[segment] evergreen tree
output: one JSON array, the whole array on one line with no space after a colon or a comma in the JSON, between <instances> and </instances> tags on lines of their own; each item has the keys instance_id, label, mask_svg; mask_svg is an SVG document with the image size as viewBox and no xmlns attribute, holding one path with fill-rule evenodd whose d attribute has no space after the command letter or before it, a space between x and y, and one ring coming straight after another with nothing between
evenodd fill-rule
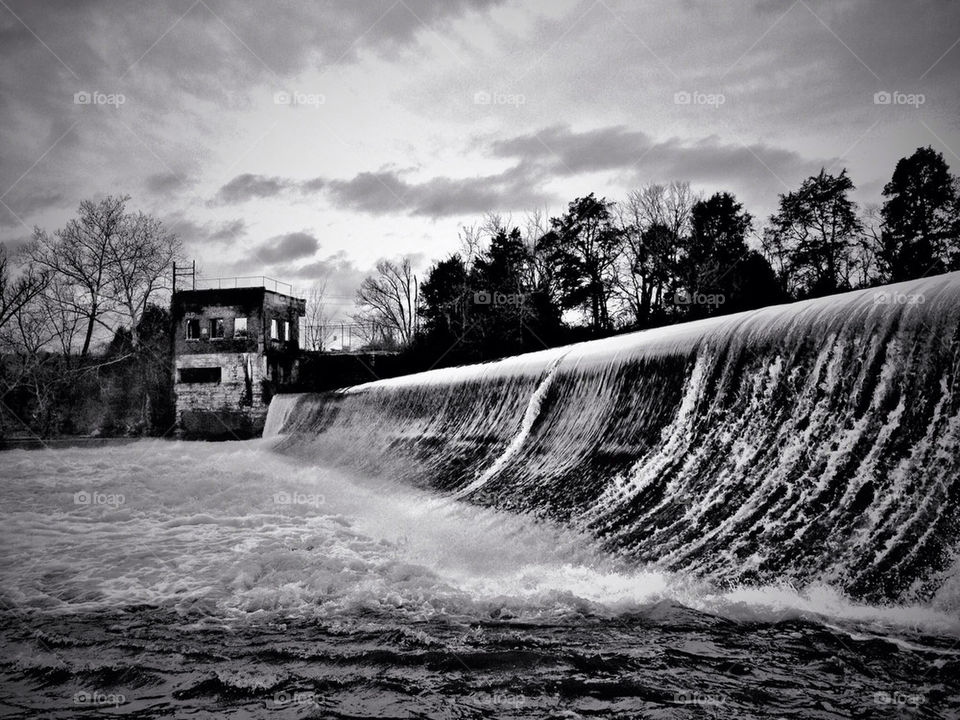
<instances>
[{"instance_id":1,"label":"evergreen tree","mask_svg":"<svg viewBox=\"0 0 960 720\"><path fill-rule=\"evenodd\" d=\"M911 156L898 161L892 177L882 191L886 199L881 210L882 222L879 263L887 281L899 281L935 274L960 267L960 245L958 245L957 196L954 179L942 155L931 148L917 148Z\"/></svg>"}]
</instances>

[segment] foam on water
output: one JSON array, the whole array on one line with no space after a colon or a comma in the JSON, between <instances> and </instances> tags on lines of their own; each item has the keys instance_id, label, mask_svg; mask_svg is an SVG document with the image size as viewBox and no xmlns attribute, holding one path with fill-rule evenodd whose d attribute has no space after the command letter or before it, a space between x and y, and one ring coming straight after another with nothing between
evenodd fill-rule
<instances>
[{"instance_id":1,"label":"foam on water","mask_svg":"<svg viewBox=\"0 0 960 720\"><path fill-rule=\"evenodd\" d=\"M630 614L664 600L739 620L770 621L802 616L849 621L859 631L886 632L890 629L960 635L960 627L952 615L917 606L874 607L853 602L830 588L750 587L720 589L687 574L623 563L577 530L554 523L447 499L401 484L293 461L270 452L265 441L216 445L146 441L121 447L8 452L4 458L1 584L5 604L25 610L70 614L148 605L235 621L265 616L349 617L372 612L412 621L442 617L542 620Z\"/></svg>"}]
</instances>

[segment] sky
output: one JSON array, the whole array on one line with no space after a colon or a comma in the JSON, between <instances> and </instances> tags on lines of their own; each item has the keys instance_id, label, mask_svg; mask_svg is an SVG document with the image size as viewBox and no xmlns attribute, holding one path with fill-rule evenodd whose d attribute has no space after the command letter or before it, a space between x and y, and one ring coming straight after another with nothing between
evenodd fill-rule
<instances>
[{"instance_id":1,"label":"sky","mask_svg":"<svg viewBox=\"0 0 960 720\"><path fill-rule=\"evenodd\" d=\"M334 315L350 313L354 289L380 258L411 257L420 272L459 248L458 232L492 211L519 225L534 209L557 216L572 199L592 192L616 201L644 183L686 180L700 192L732 191L761 224L784 194L821 169L850 171L860 204L877 203L898 159L930 144L960 173L960 4L946 0L622 0L338 0L327 2L229 2L225 0L68 0L0 0L0 241L14 246L27 240L35 226L52 232L74 216L80 201L112 194L131 195L130 207L161 217L206 276L269 275L304 290L325 277Z\"/></svg>"}]
</instances>

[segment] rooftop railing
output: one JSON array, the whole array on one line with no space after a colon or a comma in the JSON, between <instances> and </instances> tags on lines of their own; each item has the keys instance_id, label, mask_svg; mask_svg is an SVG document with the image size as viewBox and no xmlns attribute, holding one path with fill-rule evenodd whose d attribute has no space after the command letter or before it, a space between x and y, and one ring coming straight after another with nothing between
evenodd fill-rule
<instances>
[{"instance_id":1,"label":"rooftop railing","mask_svg":"<svg viewBox=\"0 0 960 720\"><path fill-rule=\"evenodd\" d=\"M194 289L215 289L261 287L276 292L292 296L292 285L287 283L264 276L238 276L236 277L212 278L196 278Z\"/></svg>"}]
</instances>

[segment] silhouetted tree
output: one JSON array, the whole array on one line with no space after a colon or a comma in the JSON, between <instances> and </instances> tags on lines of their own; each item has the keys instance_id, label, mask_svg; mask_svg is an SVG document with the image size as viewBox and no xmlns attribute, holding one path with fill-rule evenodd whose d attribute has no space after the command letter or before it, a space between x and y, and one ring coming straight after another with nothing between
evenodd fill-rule
<instances>
[{"instance_id":1,"label":"silhouetted tree","mask_svg":"<svg viewBox=\"0 0 960 720\"><path fill-rule=\"evenodd\" d=\"M765 252L779 263L784 287L797 297L819 296L849 289L854 259L854 247L862 231L862 227L856 205L847 195L855 188L845 169L833 176L822 169L819 174L806 179L798 190L780 196L779 211L769 218L771 224L764 237Z\"/></svg>"},{"instance_id":2,"label":"silhouetted tree","mask_svg":"<svg viewBox=\"0 0 960 720\"><path fill-rule=\"evenodd\" d=\"M622 251L617 276L618 294L624 304L634 326L643 327L665 321L667 316L677 308L669 302L679 283L680 270L679 263L688 235L692 207L697 200L688 182L673 182L668 185L650 184L629 193L625 201L617 205L618 222L622 241Z\"/></svg>"},{"instance_id":3,"label":"silhouetted tree","mask_svg":"<svg viewBox=\"0 0 960 720\"><path fill-rule=\"evenodd\" d=\"M706 200L698 200L691 209L690 235L685 245L685 253L681 262L681 281L691 302L689 316L698 317L723 311L723 307L729 301L733 301L743 280L738 268L748 255L746 237L752 226L752 217L732 195L724 192L715 194ZM715 303L707 305L697 300L702 297L716 299Z\"/></svg>"},{"instance_id":4,"label":"silhouetted tree","mask_svg":"<svg viewBox=\"0 0 960 720\"><path fill-rule=\"evenodd\" d=\"M542 237L540 242L556 271L562 307L569 309L582 308L588 320L594 333L609 330L612 326L609 304L615 285L617 263L621 250L621 233L613 223L612 204L604 199L597 199L592 193L584 198L578 198L569 204L567 213L560 217L551 219L551 231Z\"/></svg>"},{"instance_id":5,"label":"silhouetted tree","mask_svg":"<svg viewBox=\"0 0 960 720\"><path fill-rule=\"evenodd\" d=\"M401 346L408 345L413 338L416 329L418 297L418 282L408 258L404 258L398 262L382 260L376 264L376 273L366 277L361 283L356 295L357 305L361 308L355 318L359 323L387 329L396 335Z\"/></svg>"},{"instance_id":6,"label":"silhouetted tree","mask_svg":"<svg viewBox=\"0 0 960 720\"><path fill-rule=\"evenodd\" d=\"M957 198L954 179L942 155L930 147L920 147L909 157L899 160L891 179L883 189L882 224L880 248L880 262L886 280L899 281L943 272L953 267L959 250L957 232Z\"/></svg>"},{"instance_id":7,"label":"silhouetted tree","mask_svg":"<svg viewBox=\"0 0 960 720\"><path fill-rule=\"evenodd\" d=\"M429 269L420 288L422 327L426 340L432 345L448 347L464 335L468 326L468 303L472 301L472 292L469 286L468 272L464 262L458 253L440 261Z\"/></svg>"}]
</instances>

